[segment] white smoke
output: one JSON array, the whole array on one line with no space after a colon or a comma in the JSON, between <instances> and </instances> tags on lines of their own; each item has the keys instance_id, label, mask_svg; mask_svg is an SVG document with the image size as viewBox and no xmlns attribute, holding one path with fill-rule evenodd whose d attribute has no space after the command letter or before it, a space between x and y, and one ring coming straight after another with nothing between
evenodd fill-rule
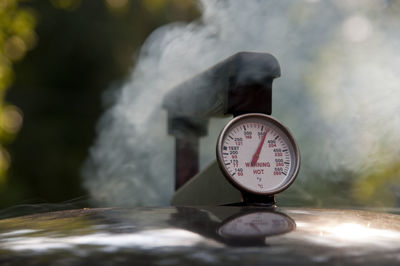
<instances>
[{"instance_id":1,"label":"white smoke","mask_svg":"<svg viewBox=\"0 0 400 266\"><path fill-rule=\"evenodd\" d=\"M188 24L176 23L159 28L147 39L140 52L137 64L130 78L120 90L115 104L103 116L98 126L98 139L90 151L90 156L84 168L85 187L89 190L96 203L103 205L167 205L173 192L174 182L174 139L167 135L166 112L160 108L163 97L173 87L227 57L239 51L267 52L276 56L282 67L282 77L273 83L273 115L285 123L292 131L298 140L302 156L302 169L298 180L305 180L311 172L334 171L339 168L355 171L380 159L373 155L382 149L382 139L388 144L384 157L399 157L399 149L392 143L400 143L400 88L399 20L395 12L382 1L260 1L254 0L240 1L232 0L228 1L204 0L200 4L203 16L198 20ZM218 132L222 128L224 121L212 120L209 137L201 141L201 165L205 165L215 158L215 144Z\"/></svg>"}]
</instances>

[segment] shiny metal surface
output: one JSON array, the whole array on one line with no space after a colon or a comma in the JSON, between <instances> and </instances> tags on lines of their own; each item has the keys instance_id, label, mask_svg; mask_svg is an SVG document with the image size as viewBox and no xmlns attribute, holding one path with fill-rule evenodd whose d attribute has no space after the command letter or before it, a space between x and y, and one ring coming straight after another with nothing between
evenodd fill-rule
<instances>
[{"instance_id":1,"label":"shiny metal surface","mask_svg":"<svg viewBox=\"0 0 400 266\"><path fill-rule=\"evenodd\" d=\"M287 208L274 209L239 207L206 207L202 208L182 207L164 208L118 209L84 209L40 214L0 220L0 265L85 265L89 264L108 265L116 264L125 265L261 265L273 263L281 265L400 265L400 215L376 212L348 210L306 209Z\"/></svg>"}]
</instances>

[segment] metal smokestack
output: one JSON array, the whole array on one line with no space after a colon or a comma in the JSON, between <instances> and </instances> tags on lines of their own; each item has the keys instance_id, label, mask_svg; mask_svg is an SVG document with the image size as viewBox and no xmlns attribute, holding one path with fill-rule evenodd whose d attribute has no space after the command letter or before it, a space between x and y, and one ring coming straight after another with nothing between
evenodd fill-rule
<instances>
[{"instance_id":1,"label":"metal smokestack","mask_svg":"<svg viewBox=\"0 0 400 266\"><path fill-rule=\"evenodd\" d=\"M164 97L163 106L168 112L168 133L176 138L175 176L176 174L175 188L177 189L185 183L198 172L198 145L200 137L207 135L208 121L210 117L224 116L230 114L234 116L252 112L271 114L272 106L272 85L273 79L281 76L280 65L276 58L269 53L239 52L179 85Z\"/></svg>"}]
</instances>

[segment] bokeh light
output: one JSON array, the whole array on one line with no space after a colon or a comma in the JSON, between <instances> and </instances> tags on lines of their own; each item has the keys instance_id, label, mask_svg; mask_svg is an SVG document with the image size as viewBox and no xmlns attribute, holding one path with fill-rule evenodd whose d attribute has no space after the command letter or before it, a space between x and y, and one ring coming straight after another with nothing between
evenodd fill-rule
<instances>
[{"instance_id":1,"label":"bokeh light","mask_svg":"<svg viewBox=\"0 0 400 266\"><path fill-rule=\"evenodd\" d=\"M7 133L14 134L18 132L22 126L23 120L22 111L17 107L12 105L8 105L3 108L3 109L0 115L1 115L0 120L0 124L1 128L7 132Z\"/></svg>"},{"instance_id":2,"label":"bokeh light","mask_svg":"<svg viewBox=\"0 0 400 266\"><path fill-rule=\"evenodd\" d=\"M20 8L18 0L2 0L0 3L0 186L4 185L7 180L7 171L9 168L11 160L8 152L4 146L12 141L22 126L23 121L22 116L22 112L18 107L6 103L4 98L7 90L13 83L15 76L13 63L22 60L27 52L35 47L37 43L37 37L34 30L37 22L36 16L33 10L26 8Z\"/></svg>"},{"instance_id":3,"label":"bokeh light","mask_svg":"<svg viewBox=\"0 0 400 266\"><path fill-rule=\"evenodd\" d=\"M79 8L81 4L81 0L51 0L52 5L56 8L59 9L61 9L69 11L73 11Z\"/></svg>"}]
</instances>

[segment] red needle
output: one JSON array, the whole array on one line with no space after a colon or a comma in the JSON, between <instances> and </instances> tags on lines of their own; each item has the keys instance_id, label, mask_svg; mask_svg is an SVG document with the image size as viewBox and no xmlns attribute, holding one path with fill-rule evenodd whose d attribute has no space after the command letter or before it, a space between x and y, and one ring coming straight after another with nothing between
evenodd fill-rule
<instances>
[{"instance_id":1,"label":"red needle","mask_svg":"<svg viewBox=\"0 0 400 266\"><path fill-rule=\"evenodd\" d=\"M262 233L262 231L253 223L248 224L254 229L255 229L255 231L259 232L257 233Z\"/></svg>"},{"instance_id":2,"label":"red needle","mask_svg":"<svg viewBox=\"0 0 400 266\"><path fill-rule=\"evenodd\" d=\"M256 152L253 156L251 163L252 167L253 166L257 163L259 156L259 155L261 151L265 140L268 132L268 130L267 130L264 135L258 147Z\"/></svg>"}]
</instances>

